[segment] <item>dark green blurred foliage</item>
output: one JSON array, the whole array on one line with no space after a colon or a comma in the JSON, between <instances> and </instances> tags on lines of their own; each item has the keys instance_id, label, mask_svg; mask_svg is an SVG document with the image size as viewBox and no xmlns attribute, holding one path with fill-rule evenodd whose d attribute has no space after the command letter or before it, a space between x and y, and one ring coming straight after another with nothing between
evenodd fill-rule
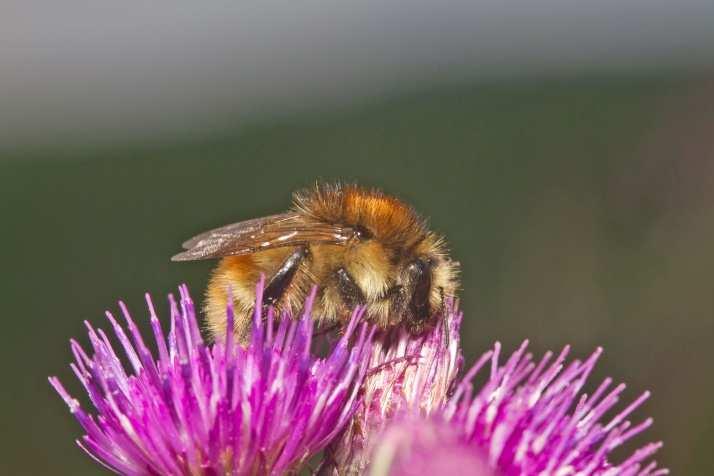
<instances>
[{"instance_id":1,"label":"dark green blurred foliage","mask_svg":"<svg viewBox=\"0 0 714 476\"><path fill-rule=\"evenodd\" d=\"M319 178L353 180L402 196L431 219L432 227L448 236L454 256L463 266L464 347L469 360L500 339L509 350L526 337L536 353L571 343L580 358L600 344L606 349L596 378L610 375L629 384L629 399L648 388L655 395L638 414L656 417L648 438L667 442L658 459L681 475L712 473L714 362L710 349L714 335L714 250L714 179L714 90L702 81L632 79L592 81L549 81L460 87L371 104L336 113L293 118L182 143L82 151L47 151L0 162L2 229L3 376L0 475L102 473L73 443L80 430L45 379L57 373L76 396L82 392L68 369L70 336L86 343L83 319L106 328L103 311L123 297L138 320L144 323L143 291L150 291L159 299L185 280L199 299L212 263L171 263L168 259L184 239L206 228L282 210L289 204L290 192Z\"/></svg>"}]
</instances>

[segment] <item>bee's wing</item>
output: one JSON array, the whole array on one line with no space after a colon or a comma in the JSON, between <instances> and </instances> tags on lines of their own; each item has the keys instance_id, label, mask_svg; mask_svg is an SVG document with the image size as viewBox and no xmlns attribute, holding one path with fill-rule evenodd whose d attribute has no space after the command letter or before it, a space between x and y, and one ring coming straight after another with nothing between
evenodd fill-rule
<instances>
[{"instance_id":1,"label":"bee's wing","mask_svg":"<svg viewBox=\"0 0 714 476\"><path fill-rule=\"evenodd\" d=\"M200 242L208 239L235 238L242 236L246 236L258 232L270 223L276 224L282 220L293 219L294 214L288 213L284 213L253 219L243 221L227 225L201 233L182 243L182 247L187 250L194 248Z\"/></svg>"},{"instance_id":2,"label":"bee's wing","mask_svg":"<svg viewBox=\"0 0 714 476\"><path fill-rule=\"evenodd\" d=\"M186 250L172 257L172 261L185 261L207 259L235 255L243 255L277 247L294 246L311 242L342 244L356 236L355 230L349 227L318 222L308 221L305 217L293 212L281 214L231 224L202 233L185 242L183 246Z\"/></svg>"}]
</instances>

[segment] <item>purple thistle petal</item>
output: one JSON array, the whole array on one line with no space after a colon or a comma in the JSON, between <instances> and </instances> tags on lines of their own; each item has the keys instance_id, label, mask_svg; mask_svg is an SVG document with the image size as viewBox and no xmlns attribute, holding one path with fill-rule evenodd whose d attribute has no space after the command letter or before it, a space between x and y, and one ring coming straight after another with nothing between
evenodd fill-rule
<instances>
[{"instance_id":1,"label":"purple thistle petal","mask_svg":"<svg viewBox=\"0 0 714 476\"><path fill-rule=\"evenodd\" d=\"M125 306L119 303L128 334L110 313L106 315L133 370L127 373L105 333L86 324L93 351L91 357L73 340L70 345L76 362L71 367L86 390L97 413L96 419L84 412L55 377L48 379L87 434L77 443L99 463L120 474L137 475L151 474L170 475L279 474L295 469L326 446L347 424L359 403L358 391L367 370L367 358L373 334L361 320L361 312L354 313L345 333L328 356L322 360L311 353L313 326L311 308L315 293L307 300L303 314L297 321L284 314L273 333L274 314L262 315L262 280L259 286L251 337L247 348L235 344L230 331L225 339L207 348L201 337L193 303L184 284L179 289L179 302L170 295L171 325L167 344L150 297L146 296L152 331L158 350L158 360L153 357ZM227 308L227 328L234 326L233 308Z\"/></svg>"}]
</instances>

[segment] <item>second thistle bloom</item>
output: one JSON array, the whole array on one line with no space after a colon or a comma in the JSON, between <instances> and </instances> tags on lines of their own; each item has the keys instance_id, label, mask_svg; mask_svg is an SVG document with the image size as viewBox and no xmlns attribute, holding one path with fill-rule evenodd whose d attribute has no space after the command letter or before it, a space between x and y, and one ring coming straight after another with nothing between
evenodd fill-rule
<instances>
[{"instance_id":1,"label":"second thistle bloom","mask_svg":"<svg viewBox=\"0 0 714 476\"><path fill-rule=\"evenodd\" d=\"M599 348L582 362L578 360L567 361L568 346L554 359L550 352L537 362L526 351L527 341L504 362L500 361L500 344L479 359L441 408L426 419L407 415L396 420L379 439L371 459L370 476L425 476L433 474L434 458L448 457L461 474L565 476L576 475L611 476L653 476L667 474L667 470L657 468L657 464L648 460L662 446L660 442L646 444L616 463L612 458L612 452L643 432L652 424L651 418L632 425L629 420L631 415L650 395L646 392L618 412L614 412L624 390L624 383L612 388L612 379L606 379L588 396L582 390L601 353ZM474 391L471 379L490 362L490 379L478 391Z\"/></svg>"},{"instance_id":2,"label":"second thistle bloom","mask_svg":"<svg viewBox=\"0 0 714 476\"><path fill-rule=\"evenodd\" d=\"M329 443L350 420L358 400L357 394L368 364L366 356L370 334L365 323L358 327L356 312L342 337L323 360L310 353L313 323L310 311L314 294L308 299L301 319L293 320L284 315L274 329L272 311L261 313L260 285L251 337L246 348L233 342L233 332L228 332L225 339L209 346L201 338L192 301L185 287L181 287L181 299L178 304L171 298L171 330L165 340L151 300L147 298L159 358L153 357L125 306L121 304L129 335L109 312L108 318L131 366L127 372L104 331L88 327L93 352L89 355L74 340L71 347L75 357L72 369L85 388L96 411L95 415L87 412L67 392L57 378L50 378L51 383L66 402L86 433L78 443L93 458L115 472L127 475L212 475L281 474L295 470ZM233 327L233 313L229 306L227 313L228 329Z\"/></svg>"}]
</instances>

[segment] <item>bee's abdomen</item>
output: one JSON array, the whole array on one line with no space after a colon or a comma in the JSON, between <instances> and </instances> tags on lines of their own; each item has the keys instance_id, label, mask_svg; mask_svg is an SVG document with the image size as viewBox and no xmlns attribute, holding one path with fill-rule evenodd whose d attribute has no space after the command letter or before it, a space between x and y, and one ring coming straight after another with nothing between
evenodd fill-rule
<instances>
[{"instance_id":1,"label":"bee's abdomen","mask_svg":"<svg viewBox=\"0 0 714 476\"><path fill-rule=\"evenodd\" d=\"M215 339L225 336L226 328L226 312L229 294L232 296L235 316L235 333L241 339L246 338L249 332L251 319L250 315L255 297L255 286L260 275L252 255L224 257L213 271L206 292L206 299L204 308L206 317L206 325Z\"/></svg>"}]
</instances>

